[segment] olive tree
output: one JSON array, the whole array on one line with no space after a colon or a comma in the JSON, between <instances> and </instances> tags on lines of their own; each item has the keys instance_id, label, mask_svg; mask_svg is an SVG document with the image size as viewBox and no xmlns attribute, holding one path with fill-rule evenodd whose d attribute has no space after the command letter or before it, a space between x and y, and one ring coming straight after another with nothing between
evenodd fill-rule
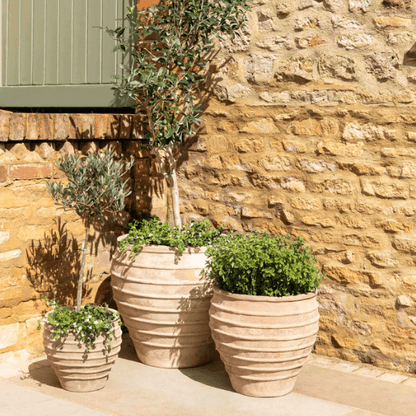
<instances>
[{"instance_id":1,"label":"olive tree","mask_svg":"<svg viewBox=\"0 0 416 416\"><path fill-rule=\"evenodd\" d=\"M121 51L129 65L122 65L123 76L113 76L116 80L115 88L121 96L127 96L133 100L136 112L142 116L144 125L144 133L149 147L153 152L171 189L174 225L181 226L177 172L181 147L196 133L196 129L202 121L201 117L203 110L198 100L203 86L207 78L207 65L210 59L210 55L216 46L215 41L223 36L240 36L240 30L247 20L248 0L160 0L158 4L143 10L138 10L134 7L128 7L125 19L127 24L114 30L106 28L106 32L117 41L114 51Z\"/></svg>"}]
</instances>

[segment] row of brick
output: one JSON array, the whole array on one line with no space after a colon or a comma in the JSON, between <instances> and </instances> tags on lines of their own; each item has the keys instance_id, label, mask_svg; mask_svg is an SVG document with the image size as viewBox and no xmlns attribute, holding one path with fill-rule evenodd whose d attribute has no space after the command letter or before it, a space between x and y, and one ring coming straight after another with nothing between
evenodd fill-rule
<instances>
[{"instance_id":1,"label":"row of brick","mask_svg":"<svg viewBox=\"0 0 416 416\"><path fill-rule=\"evenodd\" d=\"M109 139L113 140L122 139L138 139L142 138L142 124L141 119L138 115L96 114L53 114L31 113L14 113L0 112L0 142L29 140L46 141L53 140L57 141L90 139L94 138L99 139Z\"/></svg>"}]
</instances>

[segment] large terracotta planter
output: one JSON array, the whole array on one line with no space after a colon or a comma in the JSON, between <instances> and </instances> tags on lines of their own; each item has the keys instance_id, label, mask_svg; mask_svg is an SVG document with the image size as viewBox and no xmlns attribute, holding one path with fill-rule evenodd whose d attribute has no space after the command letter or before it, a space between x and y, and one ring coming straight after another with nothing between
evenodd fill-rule
<instances>
[{"instance_id":1,"label":"large terracotta planter","mask_svg":"<svg viewBox=\"0 0 416 416\"><path fill-rule=\"evenodd\" d=\"M148 365L166 368L180 368L193 367L204 364L212 359L215 351L210 329L208 312L212 295L212 284L200 275L206 261L205 248L188 249L180 256L177 249L165 246L144 246L133 261L130 251L117 251L113 257L111 269L113 294L119 311L133 341L139 360Z\"/></svg>"},{"instance_id":2,"label":"large terracotta planter","mask_svg":"<svg viewBox=\"0 0 416 416\"><path fill-rule=\"evenodd\" d=\"M295 384L296 378L311 351L314 344L319 325L318 305L315 293L286 297L274 297L239 295L233 294L214 288L214 294L210 311L210 324L215 345L226 368L233 387L236 391L245 395L259 397L273 397L282 396L291 392Z\"/></svg>"},{"instance_id":3,"label":"large terracotta planter","mask_svg":"<svg viewBox=\"0 0 416 416\"><path fill-rule=\"evenodd\" d=\"M117 322L113 322L114 333L112 342L110 344L111 350L105 340L105 336L98 336L91 350L87 351L85 344L79 342L73 333L69 333L66 337L58 340L54 340L53 325L45 322L44 336L44 346L47 357L62 387L66 390L77 392L89 392L102 389L109 377L109 374L120 350L122 333L120 326Z\"/></svg>"}]
</instances>

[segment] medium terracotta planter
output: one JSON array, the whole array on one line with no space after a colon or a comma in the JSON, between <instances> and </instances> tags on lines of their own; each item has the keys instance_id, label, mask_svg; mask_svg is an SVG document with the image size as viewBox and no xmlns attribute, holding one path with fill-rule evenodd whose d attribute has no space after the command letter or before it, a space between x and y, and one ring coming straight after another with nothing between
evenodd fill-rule
<instances>
[{"instance_id":1,"label":"medium terracotta planter","mask_svg":"<svg viewBox=\"0 0 416 416\"><path fill-rule=\"evenodd\" d=\"M276 397L285 395L291 392L295 384L296 378L312 349L318 332L319 322L318 304L315 293L285 297L274 297L241 295L233 294L214 288L214 294L210 311L210 325L216 347L225 366L233 388L239 393L250 396L259 397Z\"/></svg>"},{"instance_id":2,"label":"medium terracotta planter","mask_svg":"<svg viewBox=\"0 0 416 416\"><path fill-rule=\"evenodd\" d=\"M166 368L179 368L194 367L208 362L214 357L215 349L209 326L209 316L208 312L212 295L212 283L201 276L201 272L205 265L206 257L204 248L188 249L180 256L177 249L165 246L144 246L133 261L130 251L117 251L113 257L111 269L113 294L119 311L133 341L139 360L148 365Z\"/></svg>"},{"instance_id":3,"label":"medium terracotta planter","mask_svg":"<svg viewBox=\"0 0 416 416\"><path fill-rule=\"evenodd\" d=\"M109 374L120 350L122 333L120 326L117 322L113 322L113 327L114 331L113 340L110 344L112 349L110 350L104 336L98 336L91 350L87 352L85 344L76 339L74 334L70 333L64 338L58 340L54 340L53 325L45 323L43 339L44 346L47 357L62 387L66 390L74 392L89 392L102 389L109 377Z\"/></svg>"}]
</instances>

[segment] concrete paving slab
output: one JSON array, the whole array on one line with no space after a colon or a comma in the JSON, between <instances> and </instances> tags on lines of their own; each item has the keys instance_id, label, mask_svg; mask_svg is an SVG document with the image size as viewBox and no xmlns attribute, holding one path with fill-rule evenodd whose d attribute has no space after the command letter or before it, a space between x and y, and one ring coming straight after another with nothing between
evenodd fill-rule
<instances>
[{"instance_id":1,"label":"concrete paving slab","mask_svg":"<svg viewBox=\"0 0 416 416\"><path fill-rule=\"evenodd\" d=\"M412 386L392 383L388 381L361 376L354 373L349 373L338 371L328 368L324 368L306 364L298 377L294 391L311 397L322 399L376 413L387 416L416 416L416 389Z\"/></svg>"},{"instance_id":2,"label":"concrete paving slab","mask_svg":"<svg viewBox=\"0 0 416 416\"><path fill-rule=\"evenodd\" d=\"M43 416L108 416L108 413L93 409L46 394L3 380L0 383L0 412L1 416L32 416L34 415Z\"/></svg>"},{"instance_id":3,"label":"concrete paving slab","mask_svg":"<svg viewBox=\"0 0 416 416\"><path fill-rule=\"evenodd\" d=\"M7 382L22 390L17 390L12 394L22 400L22 404L30 402L33 393L41 394L40 403L47 397L59 404L68 403L86 408L88 412L99 411L97 415L130 416L217 416L223 414L229 416L415 416L416 388L362 376L347 372L306 364L299 377L293 393L281 398L270 398L264 399L247 397L234 392L223 365L219 359L200 367L188 369L170 370L146 366L138 361L131 340L125 334L121 353L113 369L106 387L100 391L89 393L74 393L63 390L47 361L41 361L30 366L28 375L1 381L0 387ZM95 416L94 413L74 413L78 407L70 415ZM22 416L19 414L4 414L0 411L0 416ZM55 411L53 415L66 416L59 411ZM50 414L36 412L35 415L48 416ZM25 391L31 391L30 395L26 399Z\"/></svg>"}]
</instances>

